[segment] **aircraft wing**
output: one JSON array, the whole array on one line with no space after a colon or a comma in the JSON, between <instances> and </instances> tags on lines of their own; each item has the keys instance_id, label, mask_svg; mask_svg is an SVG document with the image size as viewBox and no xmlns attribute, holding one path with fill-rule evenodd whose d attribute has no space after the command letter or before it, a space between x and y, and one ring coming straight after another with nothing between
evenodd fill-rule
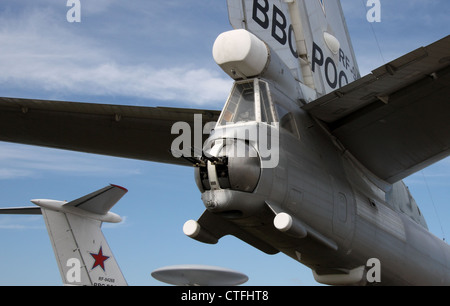
<instances>
[{"instance_id":1,"label":"aircraft wing","mask_svg":"<svg viewBox=\"0 0 450 306\"><path fill-rule=\"evenodd\" d=\"M420 48L375 70L370 74L340 89L326 95L302 107L313 116L324 122L333 136L363 165L380 178L390 183L398 181L449 155L450 147L450 35L428 46Z\"/></svg>"},{"instance_id":2,"label":"aircraft wing","mask_svg":"<svg viewBox=\"0 0 450 306\"><path fill-rule=\"evenodd\" d=\"M189 124L193 135L194 129L194 114L201 115L203 125L209 122L218 120L220 111L174 108L129 106L55 101L9 98L0 98L0 141L4 141L63 149L151 161L183 165L189 165L187 161L182 158L176 158L169 152L173 140L181 135L182 131L175 131L179 134L171 134L171 128L174 123L181 121Z\"/></svg>"}]
</instances>

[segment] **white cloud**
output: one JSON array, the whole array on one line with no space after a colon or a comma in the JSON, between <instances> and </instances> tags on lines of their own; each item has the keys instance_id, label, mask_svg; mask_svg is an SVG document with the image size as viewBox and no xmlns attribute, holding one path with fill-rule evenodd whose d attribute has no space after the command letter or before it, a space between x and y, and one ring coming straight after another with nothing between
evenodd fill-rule
<instances>
[{"instance_id":1,"label":"white cloud","mask_svg":"<svg viewBox=\"0 0 450 306\"><path fill-rule=\"evenodd\" d=\"M15 169L1 168L0 166L0 180L9 179L19 178L24 177L29 177L33 176L33 172L29 170L23 169Z\"/></svg>"},{"instance_id":2,"label":"white cloud","mask_svg":"<svg viewBox=\"0 0 450 306\"><path fill-rule=\"evenodd\" d=\"M122 161L116 158L88 154L36 147L4 143L0 143L0 180L8 179L31 178L39 178L48 173L60 173L66 175L98 176L105 175L113 177L135 175L142 174L137 166L130 166L132 163L128 161Z\"/></svg>"},{"instance_id":3,"label":"white cloud","mask_svg":"<svg viewBox=\"0 0 450 306\"><path fill-rule=\"evenodd\" d=\"M443 187L450 185L450 156L444 159L434 164L433 164L422 170L413 174L405 179L406 184L410 186L423 186L428 185Z\"/></svg>"},{"instance_id":4,"label":"white cloud","mask_svg":"<svg viewBox=\"0 0 450 306\"><path fill-rule=\"evenodd\" d=\"M50 9L32 9L17 16L0 15L0 40L2 44L0 55L0 85L30 89L41 89L50 93L58 93L84 95L107 95L181 102L197 105L211 105L222 106L231 87L231 81L215 70L186 64L186 65L162 69L153 67L149 64L130 64L126 56L122 59L118 56L121 52L119 40L113 51L109 46L102 46L91 37L85 33L67 27L66 22L61 26L55 22L60 16ZM117 33L117 37L126 35L126 33ZM153 50L158 53L164 50Z\"/></svg>"},{"instance_id":5,"label":"white cloud","mask_svg":"<svg viewBox=\"0 0 450 306\"><path fill-rule=\"evenodd\" d=\"M47 71L45 75L22 70L18 78L31 81L35 84L39 84L49 91L59 91L63 90L77 94L106 95L113 95L162 100L184 101L199 105L215 103L219 102L223 104L231 86L231 82L223 79L213 72L203 69L192 69L188 67L162 69L158 70L148 66L127 66L116 63L100 63L94 67L76 66L72 65L56 67L50 70L42 67L38 70ZM40 65L46 66L47 62Z\"/></svg>"},{"instance_id":6,"label":"white cloud","mask_svg":"<svg viewBox=\"0 0 450 306\"><path fill-rule=\"evenodd\" d=\"M43 220L41 215L35 216L0 216L0 230L28 230L45 229L45 225L43 224Z\"/></svg>"}]
</instances>

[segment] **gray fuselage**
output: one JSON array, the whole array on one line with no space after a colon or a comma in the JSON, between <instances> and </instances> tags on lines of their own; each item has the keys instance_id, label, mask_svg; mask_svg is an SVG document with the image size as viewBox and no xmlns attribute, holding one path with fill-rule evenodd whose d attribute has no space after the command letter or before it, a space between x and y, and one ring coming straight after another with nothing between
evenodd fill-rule
<instances>
[{"instance_id":1,"label":"gray fuselage","mask_svg":"<svg viewBox=\"0 0 450 306\"><path fill-rule=\"evenodd\" d=\"M209 161L203 171L203 185L199 185L207 210L227 220L257 239L282 252L311 268L317 281L330 284L368 284L366 274L370 272L369 259L376 259L379 265L379 277L377 283L384 285L450 285L450 247L428 231L424 218L403 182L388 184L378 179L368 171L331 136L320 123L314 120L292 100L275 86L268 82L270 90L270 105L256 107L256 117L242 122L219 122L206 144L207 152L215 156L227 156L227 164L218 165ZM265 159L269 166L265 167L261 153L261 131L268 131L269 147L272 140L271 155ZM274 226L274 218L281 213L287 214L292 221L284 231ZM259 122L266 107L273 111L277 124ZM241 142L245 157L231 154ZM256 84L256 99L266 95ZM222 113L229 111L230 101ZM252 130L260 131L252 138ZM269 163L276 156L277 164ZM283 118L281 108L287 111ZM255 84L268 81L256 80ZM241 133L243 129L250 132Z\"/></svg>"}]
</instances>

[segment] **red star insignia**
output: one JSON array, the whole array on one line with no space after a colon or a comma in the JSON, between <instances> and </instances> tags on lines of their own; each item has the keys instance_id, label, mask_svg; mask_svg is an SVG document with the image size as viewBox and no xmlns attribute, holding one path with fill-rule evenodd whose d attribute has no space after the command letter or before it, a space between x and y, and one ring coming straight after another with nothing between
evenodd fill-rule
<instances>
[{"instance_id":1,"label":"red star insignia","mask_svg":"<svg viewBox=\"0 0 450 306\"><path fill-rule=\"evenodd\" d=\"M101 246L97 254L93 253L90 253L90 254L95 260L95 261L91 269L91 270L99 266L105 271L105 269L104 262L111 256L104 256L102 251L102 247Z\"/></svg>"}]
</instances>

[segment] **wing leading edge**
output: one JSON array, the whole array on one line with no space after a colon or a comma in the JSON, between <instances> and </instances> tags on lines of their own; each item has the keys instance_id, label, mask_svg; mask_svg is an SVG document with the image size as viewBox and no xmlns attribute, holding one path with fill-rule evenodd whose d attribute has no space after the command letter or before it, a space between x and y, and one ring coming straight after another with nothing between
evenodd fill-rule
<instances>
[{"instance_id":1,"label":"wing leading edge","mask_svg":"<svg viewBox=\"0 0 450 306\"><path fill-rule=\"evenodd\" d=\"M220 111L193 109L131 106L70 102L8 98L0 98L0 141L12 142L114 156L181 165L189 165L183 158L174 158L170 151L172 142L180 134L171 134L171 127L177 122L187 122L194 132L194 115L201 115L201 129L208 122L217 121Z\"/></svg>"},{"instance_id":2,"label":"wing leading edge","mask_svg":"<svg viewBox=\"0 0 450 306\"><path fill-rule=\"evenodd\" d=\"M398 181L448 156L450 151L450 35L441 40L416 50L375 70L371 74L302 107L313 116L326 123L329 130L350 153L362 164L380 178L390 183Z\"/></svg>"}]
</instances>

